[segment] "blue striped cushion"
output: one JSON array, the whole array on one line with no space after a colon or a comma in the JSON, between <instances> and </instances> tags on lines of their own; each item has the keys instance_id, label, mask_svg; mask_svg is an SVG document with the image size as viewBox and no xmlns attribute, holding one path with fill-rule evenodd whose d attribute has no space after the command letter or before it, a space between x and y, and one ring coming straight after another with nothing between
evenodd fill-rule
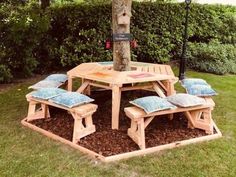
<instances>
[{"instance_id":1,"label":"blue striped cushion","mask_svg":"<svg viewBox=\"0 0 236 177\"><path fill-rule=\"evenodd\" d=\"M113 61L106 61L102 62L97 62L101 65L112 65L113 63Z\"/></svg>"},{"instance_id":2,"label":"blue striped cushion","mask_svg":"<svg viewBox=\"0 0 236 177\"><path fill-rule=\"evenodd\" d=\"M53 74L49 75L49 76L45 78L45 80L52 81L62 82L63 83L67 81L68 80L68 76L65 74Z\"/></svg>"},{"instance_id":3,"label":"blue striped cushion","mask_svg":"<svg viewBox=\"0 0 236 177\"><path fill-rule=\"evenodd\" d=\"M94 100L87 96L76 92L65 92L67 93L63 93L49 100L50 101L54 103L59 104L63 106L71 108L77 106L84 104L89 103L93 101L94 101Z\"/></svg>"},{"instance_id":4,"label":"blue striped cushion","mask_svg":"<svg viewBox=\"0 0 236 177\"><path fill-rule=\"evenodd\" d=\"M186 87L190 87L190 86L198 84L196 85L208 85L206 81L202 79L194 78L186 78L188 79L183 79L181 82L182 86L186 88Z\"/></svg>"},{"instance_id":5,"label":"blue striped cushion","mask_svg":"<svg viewBox=\"0 0 236 177\"><path fill-rule=\"evenodd\" d=\"M183 93L181 93L167 97L167 100L173 104L177 106L184 107L190 107L195 106L202 105L206 103L204 99L196 96Z\"/></svg>"},{"instance_id":6,"label":"blue striped cushion","mask_svg":"<svg viewBox=\"0 0 236 177\"><path fill-rule=\"evenodd\" d=\"M43 88L59 88L57 87L61 86L62 83L61 82L53 81L45 80L41 80L43 81L40 81L33 85L29 87L29 88L37 90Z\"/></svg>"},{"instance_id":7,"label":"blue striped cushion","mask_svg":"<svg viewBox=\"0 0 236 177\"><path fill-rule=\"evenodd\" d=\"M31 96L36 98L43 99L47 100L48 99L52 98L68 91L58 88L42 88L36 91L32 92Z\"/></svg>"},{"instance_id":8,"label":"blue striped cushion","mask_svg":"<svg viewBox=\"0 0 236 177\"><path fill-rule=\"evenodd\" d=\"M130 103L142 109L148 114L154 112L169 109L173 109L177 107L175 106L169 102L164 98L161 98L157 96L146 96L148 97L144 97L136 99L132 101L130 101Z\"/></svg>"},{"instance_id":9,"label":"blue striped cushion","mask_svg":"<svg viewBox=\"0 0 236 177\"><path fill-rule=\"evenodd\" d=\"M213 96L218 94L212 89L210 85L193 85L186 88L188 94L199 96Z\"/></svg>"}]
</instances>

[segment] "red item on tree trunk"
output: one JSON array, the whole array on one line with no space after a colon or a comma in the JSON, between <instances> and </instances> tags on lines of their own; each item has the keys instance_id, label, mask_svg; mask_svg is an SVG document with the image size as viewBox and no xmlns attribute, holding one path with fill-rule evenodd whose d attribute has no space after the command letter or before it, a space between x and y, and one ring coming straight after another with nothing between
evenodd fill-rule
<instances>
[{"instance_id":1,"label":"red item on tree trunk","mask_svg":"<svg viewBox=\"0 0 236 177\"><path fill-rule=\"evenodd\" d=\"M111 45L112 45L110 40L108 38L105 43L105 49L109 50L110 48L111 50Z\"/></svg>"}]
</instances>

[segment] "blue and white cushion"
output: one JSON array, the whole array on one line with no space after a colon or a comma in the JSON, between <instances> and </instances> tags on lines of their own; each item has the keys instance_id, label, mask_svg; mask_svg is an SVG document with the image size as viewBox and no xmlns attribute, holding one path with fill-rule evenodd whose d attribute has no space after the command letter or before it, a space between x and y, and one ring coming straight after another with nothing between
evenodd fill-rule
<instances>
[{"instance_id":1,"label":"blue and white cushion","mask_svg":"<svg viewBox=\"0 0 236 177\"><path fill-rule=\"evenodd\" d=\"M77 106L84 104L89 103L93 101L94 101L94 100L87 96L76 92L65 92L67 93L63 93L49 100L50 101L57 104L67 107L71 108Z\"/></svg>"},{"instance_id":2,"label":"blue and white cushion","mask_svg":"<svg viewBox=\"0 0 236 177\"><path fill-rule=\"evenodd\" d=\"M101 65L112 65L113 63L113 61L106 61L102 62L97 62Z\"/></svg>"},{"instance_id":3,"label":"blue and white cushion","mask_svg":"<svg viewBox=\"0 0 236 177\"><path fill-rule=\"evenodd\" d=\"M152 113L153 112L169 109L175 109L176 107L165 99L166 98L161 98L157 96L146 96L148 97L144 97L136 99L132 101L130 101L130 103L142 109L148 114Z\"/></svg>"},{"instance_id":4,"label":"blue and white cushion","mask_svg":"<svg viewBox=\"0 0 236 177\"><path fill-rule=\"evenodd\" d=\"M178 94L167 97L167 100L173 104L177 106L184 107L189 107L201 105L206 104L205 100L202 98L196 96L183 93L178 93Z\"/></svg>"},{"instance_id":5,"label":"blue and white cushion","mask_svg":"<svg viewBox=\"0 0 236 177\"><path fill-rule=\"evenodd\" d=\"M186 78L188 79L183 79L181 82L182 86L186 88L187 87L189 87L197 84L198 85L208 85L206 81L202 79L194 78Z\"/></svg>"},{"instance_id":6,"label":"blue and white cushion","mask_svg":"<svg viewBox=\"0 0 236 177\"><path fill-rule=\"evenodd\" d=\"M186 90L188 94L199 96L214 96L218 94L212 89L210 85L193 85L188 87L187 86Z\"/></svg>"},{"instance_id":7,"label":"blue and white cushion","mask_svg":"<svg viewBox=\"0 0 236 177\"><path fill-rule=\"evenodd\" d=\"M60 82L47 80L43 80L41 81L40 81L37 83L29 87L30 89L34 89L37 90L43 88L57 88L63 84Z\"/></svg>"},{"instance_id":8,"label":"blue and white cushion","mask_svg":"<svg viewBox=\"0 0 236 177\"><path fill-rule=\"evenodd\" d=\"M58 88L42 88L38 90L31 93L31 96L35 98L47 100L54 97L66 92L68 91Z\"/></svg>"},{"instance_id":9,"label":"blue and white cushion","mask_svg":"<svg viewBox=\"0 0 236 177\"><path fill-rule=\"evenodd\" d=\"M63 83L67 81L68 80L68 76L65 74L52 74L50 75L44 79L50 81L62 82Z\"/></svg>"}]
</instances>

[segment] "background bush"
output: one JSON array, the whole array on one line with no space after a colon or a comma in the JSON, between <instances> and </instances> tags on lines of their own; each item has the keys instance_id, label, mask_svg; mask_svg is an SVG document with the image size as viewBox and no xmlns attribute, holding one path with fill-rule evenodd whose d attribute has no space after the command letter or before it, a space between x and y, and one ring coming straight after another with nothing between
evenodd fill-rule
<instances>
[{"instance_id":1,"label":"background bush","mask_svg":"<svg viewBox=\"0 0 236 177\"><path fill-rule=\"evenodd\" d=\"M7 5L3 5L0 10L1 23L0 28L0 36L1 40L0 47L0 65L5 65L9 69L11 74L19 76L27 76L31 74L36 68L38 63L35 51L40 47L40 43L42 38L48 31L49 24L50 20L48 17L39 15L43 12L36 6L20 6L16 7Z\"/></svg>"},{"instance_id":2,"label":"background bush","mask_svg":"<svg viewBox=\"0 0 236 177\"><path fill-rule=\"evenodd\" d=\"M7 66L3 65L0 65L0 82L10 82L12 78L12 76L10 70Z\"/></svg>"},{"instance_id":3,"label":"background bush","mask_svg":"<svg viewBox=\"0 0 236 177\"><path fill-rule=\"evenodd\" d=\"M49 71L53 69L67 69L75 66L83 62L112 60L112 52L104 49L104 41L111 37L111 4L99 4L91 5L87 3L73 4L75 3L59 4L53 5L44 11L39 8L35 3L14 6L5 3L1 3L0 12L0 64L7 68L9 75L18 76L20 75L27 76L35 72L42 72ZM164 63L174 59L178 59L181 52L184 15L185 4L169 3L133 2L131 32L133 36L138 42L138 48L132 50L132 59L140 61ZM196 69L221 74L230 72L235 74L235 67L226 69L219 72L220 64L209 64L212 59L206 57L213 57L215 62L221 64L221 57L216 57L223 54L227 47L227 51L235 50L234 46L236 43L236 8L228 6L191 4L189 32L189 41L192 42L191 46L191 57L189 66ZM212 45L223 52L214 55L212 51L210 56L205 57L207 52L211 52ZM203 62L209 62L203 68L195 59L204 56ZM224 62L228 61L232 62L234 54L224 57ZM218 40L220 44L209 44L214 40ZM206 51L200 51L203 47Z\"/></svg>"},{"instance_id":4,"label":"background bush","mask_svg":"<svg viewBox=\"0 0 236 177\"><path fill-rule=\"evenodd\" d=\"M190 44L190 48L189 52L188 63L189 67L193 68L200 71L209 72L219 74L223 74L230 73L235 74L236 72L236 46L235 46L228 44L222 44L217 41L213 41L208 44L202 43L196 43Z\"/></svg>"}]
</instances>

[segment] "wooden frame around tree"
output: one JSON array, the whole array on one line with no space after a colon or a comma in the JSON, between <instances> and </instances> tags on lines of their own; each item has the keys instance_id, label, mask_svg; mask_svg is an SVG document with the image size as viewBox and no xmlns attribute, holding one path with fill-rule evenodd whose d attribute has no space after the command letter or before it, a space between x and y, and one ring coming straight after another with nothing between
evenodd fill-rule
<instances>
[{"instance_id":1,"label":"wooden frame around tree","mask_svg":"<svg viewBox=\"0 0 236 177\"><path fill-rule=\"evenodd\" d=\"M147 148L143 150L138 150L130 152L114 155L106 157L93 151L72 142L52 133L36 126L28 122L27 123L27 118L24 118L21 122L24 126L29 128L42 134L50 138L61 142L72 147L73 148L78 150L83 153L88 155L90 157L95 160L99 160L106 163L116 161L133 157L138 156L144 155L165 150L183 146L195 143L198 143L215 139L222 137L222 134L214 122L213 121L214 128L216 133L213 134L195 138L185 140L173 142L168 144Z\"/></svg>"}]
</instances>

